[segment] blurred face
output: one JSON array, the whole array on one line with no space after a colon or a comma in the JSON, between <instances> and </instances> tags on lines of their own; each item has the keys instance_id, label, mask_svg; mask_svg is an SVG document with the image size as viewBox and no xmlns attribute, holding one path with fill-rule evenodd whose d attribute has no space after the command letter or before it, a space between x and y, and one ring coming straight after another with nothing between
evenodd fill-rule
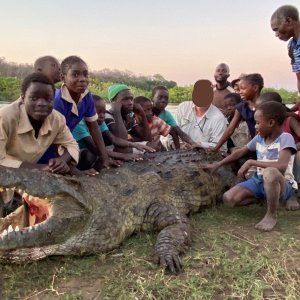
<instances>
[{"instance_id":1,"label":"blurred face","mask_svg":"<svg viewBox=\"0 0 300 300\"><path fill-rule=\"evenodd\" d=\"M230 98L226 98L225 100L224 98L225 113L227 117L232 117L234 115L236 102L235 101L234 99Z\"/></svg>"},{"instance_id":2,"label":"blurred face","mask_svg":"<svg viewBox=\"0 0 300 300\"><path fill-rule=\"evenodd\" d=\"M71 65L67 72L67 74L63 74L62 76L62 80L65 84L68 89L70 94L74 100L79 99L82 93L84 93L89 83L89 76L88 69L86 64L81 62L79 62Z\"/></svg>"},{"instance_id":3,"label":"blurred face","mask_svg":"<svg viewBox=\"0 0 300 300\"><path fill-rule=\"evenodd\" d=\"M274 121L273 119L268 120L263 117L263 115L262 111L258 109L255 113L254 116L256 124L255 127L257 134L262 135L260 136L265 137L270 134L272 129L272 125Z\"/></svg>"},{"instance_id":4,"label":"blurred face","mask_svg":"<svg viewBox=\"0 0 300 300\"><path fill-rule=\"evenodd\" d=\"M129 91L131 90L126 90L119 92L117 96L116 97L115 101L121 102L122 104L121 112L124 114L127 114L133 111L133 94Z\"/></svg>"},{"instance_id":5,"label":"blurred face","mask_svg":"<svg viewBox=\"0 0 300 300\"><path fill-rule=\"evenodd\" d=\"M239 84L239 88L240 92L239 93L242 99L245 100L252 100L256 94L258 90L258 88L256 85L252 85L249 81L244 80L240 80Z\"/></svg>"},{"instance_id":6,"label":"blurred face","mask_svg":"<svg viewBox=\"0 0 300 300\"><path fill-rule=\"evenodd\" d=\"M52 106L52 101L54 96L54 92L51 85L37 82L34 82L29 85L25 93L26 94L21 96L23 102L25 106L25 110L30 118L36 121L43 122L52 111L53 107Z\"/></svg>"},{"instance_id":7,"label":"blurred face","mask_svg":"<svg viewBox=\"0 0 300 300\"><path fill-rule=\"evenodd\" d=\"M169 95L168 91L164 90L157 90L153 98L154 107L160 110L164 110L168 104Z\"/></svg>"},{"instance_id":8,"label":"blurred face","mask_svg":"<svg viewBox=\"0 0 300 300\"><path fill-rule=\"evenodd\" d=\"M98 114L98 119L97 121L99 125L101 125L105 119L106 108L106 104L105 101L101 100L97 100L95 101L94 101L97 114Z\"/></svg>"},{"instance_id":9,"label":"blurred face","mask_svg":"<svg viewBox=\"0 0 300 300\"><path fill-rule=\"evenodd\" d=\"M229 74L228 66L224 64L219 64L221 65L218 65L215 71L214 76L216 82L219 83L225 83L230 75Z\"/></svg>"},{"instance_id":10,"label":"blurred face","mask_svg":"<svg viewBox=\"0 0 300 300\"><path fill-rule=\"evenodd\" d=\"M279 38L280 40L287 41L292 37L293 37L293 31L292 20L289 18L288 18L285 20L272 19L271 22L271 27L274 32L275 32L275 36Z\"/></svg>"},{"instance_id":11,"label":"blurred face","mask_svg":"<svg viewBox=\"0 0 300 300\"><path fill-rule=\"evenodd\" d=\"M54 59L49 60L46 62L45 63L41 71L42 71L42 73L49 77L53 82L54 83L56 83L60 81L60 72L61 74L60 64L57 59L52 58Z\"/></svg>"},{"instance_id":12,"label":"blurred face","mask_svg":"<svg viewBox=\"0 0 300 300\"><path fill-rule=\"evenodd\" d=\"M149 121L151 120L153 116L152 107L152 103L149 101L146 102L142 104L141 105L141 106L143 109L147 119Z\"/></svg>"}]
</instances>

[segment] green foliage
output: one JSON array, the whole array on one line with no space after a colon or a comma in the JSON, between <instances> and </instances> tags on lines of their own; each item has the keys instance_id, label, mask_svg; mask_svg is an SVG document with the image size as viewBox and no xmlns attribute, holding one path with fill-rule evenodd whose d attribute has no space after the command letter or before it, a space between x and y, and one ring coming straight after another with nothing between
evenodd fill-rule
<instances>
[{"instance_id":1,"label":"green foliage","mask_svg":"<svg viewBox=\"0 0 300 300\"><path fill-rule=\"evenodd\" d=\"M263 91L263 93L268 92L275 92L279 93L282 98L284 104L293 104L297 103L300 99L297 92L295 91L289 91L285 89L281 88L280 89L270 88L264 88Z\"/></svg>"},{"instance_id":2,"label":"green foliage","mask_svg":"<svg viewBox=\"0 0 300 300\"><path fill-rule=\"evenodd\" d=\"M20 80L14 77L0 77L0 101L3 102L10 102L15 100L20 96L20 92L21 82Z\"/></svg>"},{"instance_id":3,"label":"green foliage","mask_svg":"<svg viewBox=\"0 0 300 300\"><path fill-rule=\"evenodd\" d=\"M6 77L0 76L0 101L10 102L15 100L19 97L20 93L21 80L15 77ZM192 85L188 86L174 86L169 89L170 103L179 103L185 101L191 100L192 96ZM117 81L104 81L97 79L99 78L91 77L89 88L91 92L100 96L107 100L107 91L109 86L115 84ZM278 92L281 96L285 104L291 104L295 103L299 101L299 97L296 91L289 91L282 88L278 89L272 88L264 88L262 92ZM145 96L149 98L151 97L152 85L152 84L157 83L157 85L165 85L160 81L152 80L152 83L146 88L137 87L136 83L132 85L128 84L132 91L135 96ZM154 78L158 79L163 79L160 74L155 74ZM59 88L61 84L57 84L57 88Z\"/></svg>"}]
</instances>

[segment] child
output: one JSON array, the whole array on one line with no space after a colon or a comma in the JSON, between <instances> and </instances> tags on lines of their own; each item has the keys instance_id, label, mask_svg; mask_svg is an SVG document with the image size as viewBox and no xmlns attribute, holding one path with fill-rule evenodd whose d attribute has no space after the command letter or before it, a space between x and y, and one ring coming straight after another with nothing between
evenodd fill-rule
<instances>
[{"instance_id":1,"label":"child","mask_svg":"<svg viewBox=\"0 0 300 300\"><path fill-rule=\"evenodd\" d=\"M169 125L161 119L156 116L153 115L152 107L152 103L151 100L145 97L141 96L134 98L134 103L137 104L141 105L142 109L143 109L148 121L148 125L150 129L152 141L154 143L150 145L157 145L156 150L160 150L161 149L161 145L159 141L160 140L160 136L167 136L169 133L173 138L173 140L178 140L178 137L176 131ZM180 148L180 144L175 144L176 148L176 149Z\"/></svg>"},{"instance_id":2,"label":"child","mask_svg":"<svg viewBox=\"0 0 300 300\"><path fill-rule=\"evenodd\" d=\"M70 130L72 131L81 120L85 119L93 140L95 144L99 158L97 165L94 167L98 172L102 167L107 167L110 165L108 164L117 165L117 164L109 162L102 136L98 129L97 119L98 119L91 93L87 89L89 82L89 75L87 65L79 56L69 56L62 61L61 66L61 77L63 84L60 90L56 90L54 102L54 108L64 115L66 119L66 123Z\"/></svg>"},{"instance_id":3,"label":"child","mask_svg":"<svg viewBox=\"0 0 300 300\"><path fill-rule=\"evenodd\" d=\"M263 77L259 74L253 73L255 74L244 75L246 76L242 77L239 83L240 95L243 101L237 105L235 110L234 115L229 125L217 144L213 149L213 151L218 151L221 147L228 139L231 136L241 120L247 121L246 122L252 139L256 135L255 127L255 123L254 116L256 105L256 101L258 98L264 85Z\"/></svg>"},{"instance_id":4,"label":"child","mask_svg":"<svg viewBox=\"0 0 300 300\"><path fill-rule=\"evenodd\" d=\"M38 169L54 173L67 174L70 170L70 165L78 162L79 151L78 146L66 124L65 119L62 115L53 109L52 104L55 89L51 80L45 75L41 73L32 73L23 80L20 99L4 107L0 111L0 165L15 168L23 168ZM51 144L58 145L59 157L51 159L45 164L38 164L39 160Z\"/></svg>"},{"instance_id":5,"label":"child","mask_svg":"<svg viewBox=\"0 0 300 300\"><path fill-rule=\"evenodd\" d=\"M299 209L299 205L295 197L295 190L297 186L292 174L292 166L296 147L292 136L288 133L284 133L281 128L285 118L286 112L284 107L279 103L270 100L270 102L261 104L257 109L255 113L255 117L257 134L247 145L242 148L237 150L221 161L207 166L213 172L221 166L225 164L233 162L242 157L251 151L256 151L257 156L257 160L248 159L238 172L239 176L243 177L249 168L253 166L258 168L255 175L249 179L233 187L223 195L223 201L231 206L246 205L254 202L253 198L262 199L266 198L267 204L267 211L264 217L254 228L263 231L269 231L273 229L276 224L276 212L278 205L279 199L286 201L286 205L287 209L294 210Z\"/></svg>"},{"instance_id":6,"label":"child","mask_svg":"<svg viewBox=\"0 0 300 300\"><path fill-rule=\"evenodd\" d=\"M116 84L108 87L108 99L112 101L111 108L106 114L105 118L105 122L110 130L115 136L125 140L131 139L134 141L150 141L151 137L149 129L147 124L147 120L144 112L140 105L133 105L133 95L130 90L129 86L122 84ZM129 148L115 147L115 151L122 152L132 152L132 149ZM136 122L138 118L139 122Z\"/></svg>"},{"instance_id":7,"label":"child","mask_svg":"<svg viewBox=\"0 0 300 300\"><path fill-rule=\"evenodd\" d=\"M104 140L108 142L110 146L112 144L125 148L129 147L131 148L135 148L143 152L148 151L152 152L155 150L143 144L137 143L133 143L119 138L114 136L109 130L105 122L104 122L106 110L106 104L104 100L100 97L96 95L92 95L98 117L97 124L98 122L98 127L103 136ZM92 165L95 161L97 156L96 148L89 131L85 121L83 119L75 128L72 133L79 145L80 149L85 149L90 150L91 154L84 152L86 156L89 156L92 161ZM108 155L113 158L127 161L130 160L136 160L141 159L141 155L130 153L122 153L108 150ZM85 162L81 158L79 169L86 169L92 167Z\"/></svg>"},{"instance_id":8,"label":"child","mask_svg":"<svg viewBox=\"0 0 300 300\"><path fill-rule=\"evenodd\" d=\"M175 140L173 139L174 144L178 146L179 144L179 140L178 136L180 137L182 141L186 142L189 146L190 147L200 147L200 145L194 141L193 140L190 136L183 131L181 129L177 124L175 119L170 112L165 109L168 104L169 95L168 90L166 87L162 86L156 86L152 91L153 110L153 114L161 119L166 123L172 127L173 129L177 134ZM171 148L168 145L167 148Z\"/></svg>"},{"instance_id":9,"label":"child","mask_svg":"<svg viewBox=\"0 0 300 300\"><path fill-rule=\"evenodd\" d=\"M238 148L240 148L246 145L250 140L250 136L248 127L245 121L241 120L228 141L228 147L229 153L234 150ZM239 94L235 93L228 93L224 98L224 103L225 113L227 117L228 122L230 123L234 115L236 105L240 103L241 101Z\"/></svg>"}]
</instances>

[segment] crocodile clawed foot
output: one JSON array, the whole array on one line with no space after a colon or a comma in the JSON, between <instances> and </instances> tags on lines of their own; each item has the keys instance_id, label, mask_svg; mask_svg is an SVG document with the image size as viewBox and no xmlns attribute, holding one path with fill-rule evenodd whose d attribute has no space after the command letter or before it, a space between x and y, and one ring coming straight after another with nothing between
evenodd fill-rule
<instances>
[{"instance_id":1,"label":"crocodile clawed foot","mask_svg":"<svg viewBox=\"0 0 300 300\"><path fill-rule=\"evenodd\" d=\"M165 254L160 254L157 258L157 264L159 264L161 266L169 273L176 275L180 274L183 270L182 263L180 258L178 254L172 253L163 253Z\"/></svg>"}]
</instances>

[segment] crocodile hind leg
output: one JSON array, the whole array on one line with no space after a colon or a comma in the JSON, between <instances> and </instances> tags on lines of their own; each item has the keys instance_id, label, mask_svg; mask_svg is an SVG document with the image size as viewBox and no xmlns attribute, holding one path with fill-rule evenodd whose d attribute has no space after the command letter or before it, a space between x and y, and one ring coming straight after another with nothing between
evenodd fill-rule
<instances>
[{"instance_id":1,"label":"crocodile hind leg","mask_svg":"<svg viewBox=\"0 0 300 300\"><path fill-rule=\"evenodd\" d=\"M191 242L191 232L188 220L185 215L172 205L163 203L153 203L148 209L144 222L144 228L150 226L159 232L155 246L154 252L154 259L157 264L159 264L169 271L176 274L182 272L182 263L179 255L186 251Z\"/></svg>"}]
</instances>

